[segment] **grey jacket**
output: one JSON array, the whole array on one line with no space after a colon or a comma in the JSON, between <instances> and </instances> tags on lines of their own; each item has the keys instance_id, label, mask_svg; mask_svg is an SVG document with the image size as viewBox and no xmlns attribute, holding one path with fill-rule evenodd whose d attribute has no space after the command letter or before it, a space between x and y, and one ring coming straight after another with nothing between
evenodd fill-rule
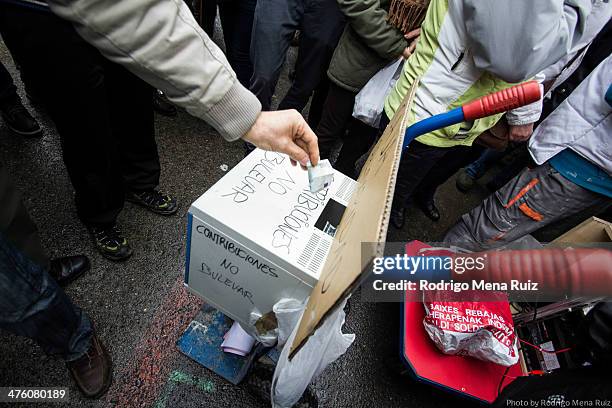
<instances>
[{"instance_id":1,"label":"grey jacket","mask_svg":"<svg viewBox=\"0 0 612 408\"><path fill-rule=\"evenodd\" d=\"M224 54L201 29L183 0L47 0L51 10L59 16L72 22L81 36L109 59L122 65L147 82L166 93L171 101L184 108L189 113L208 122L227 140L236 140L245 134L252 126L261 110L261 106L257 98L239 83Z\"/></svg>"},{"instance_id":2,"label":"grey jacket","mask_svg":"<svg viewBox=\"0 0 612 408\"><path fill-rule=\"evenodd\" d=\"M604 96L612 81L612 56L609 56L596 67L593 71L536 129L529 141L529 150L535 162L541 164L545 162L566 148L569 148L607 172L612 176L612 107L605 101Z\"/></svg>"},{"instance_id":3,"label":"grey jacket","mask_svg":"<svg viewBox=\"0 0 612 408\"><path fill-rule=\"evenodd\" d=\"M567 54L576 50L582 43L582 38L585 34L586 21L594 5L602 0L464 0L464 18L470 47L473 51L475 65L479 68L492 73L508 82L519 82L532 77L545 68L553 64ZM604 8L608 14L612 5L606 0Z\"/></svg>"}]
</instances>

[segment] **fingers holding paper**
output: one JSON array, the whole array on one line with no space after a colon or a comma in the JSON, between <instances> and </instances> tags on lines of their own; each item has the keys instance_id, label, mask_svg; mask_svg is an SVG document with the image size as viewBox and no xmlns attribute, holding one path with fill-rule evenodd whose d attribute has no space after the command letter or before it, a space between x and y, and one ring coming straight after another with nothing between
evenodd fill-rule
<instances>
[{"instance_id":1,"label":"fingers holding paper","mask_svg":"<svg viewBox=\"0 0 612 408\"><path fill-rule=\"evenodd\" d=\"M286 154L290 157L293 162L299 162L304 168L309 161L315 166L319 160L319 153L317 137L301 115L295 110L283 110L281 111L261 112L251 129L243 137L244 140L249 142L262 149L266 150L275 151Z\"/></svg>"}]
</instances>

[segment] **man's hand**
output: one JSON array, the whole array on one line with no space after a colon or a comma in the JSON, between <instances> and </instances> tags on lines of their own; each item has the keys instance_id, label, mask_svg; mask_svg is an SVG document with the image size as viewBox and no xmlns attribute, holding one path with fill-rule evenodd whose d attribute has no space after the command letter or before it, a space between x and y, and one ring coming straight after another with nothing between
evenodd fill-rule
<instances>
[{"instance_id":1,"label":"man's hand","mask_svg":"<svg viewBox=\"0 0 612 408\"><path fill-rule=\"evenodd\" d=\"M407 40L411 41L409 46L405 48L403 52L402 51L402 56L404 59L408 59L415 49L419 38L420 36L421 30L422 29L418 28L416 29L411 31L405 34L404 37Z\"/></svg>"},{"instance_id":2,"label":"man's hand","mask_svg":"<svg viewBox=\"0 0 612 408\"><path fill-rule=\"evenodd\" d=\"M243 136L243 140L247 141L264 150L280 152L289 155L293 163L299 162L304 168L309 160L314 165L318 164L319 158L319 150L316 136L299 112L292 110L261 112L256 121L249 131Z\"/></svg>"},{"instance_id":3,"label":"man's hand","mask_svg":"<svg viewBox=\"0 0 612 408\"><path fill-rule=\"evenodd\" d=\"M508 137L510 141L517 142L523 142L529 139L529 138L533 132L533 123L529 124L523 125L509 125L509 132Z\"/></svg>"}]
</instances>

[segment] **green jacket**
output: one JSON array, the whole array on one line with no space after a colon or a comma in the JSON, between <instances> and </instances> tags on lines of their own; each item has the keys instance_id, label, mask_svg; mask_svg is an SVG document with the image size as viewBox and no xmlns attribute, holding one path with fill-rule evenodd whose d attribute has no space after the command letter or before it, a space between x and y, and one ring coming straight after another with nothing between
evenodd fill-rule
<instances>
[{"instance_id":1,"label":"green jacket","mask_svg":"<svg viewBox=\"0 0 612 408\"><path fill-rule=\"evenodd\" d=\"M372 76L391 61L398 58L408 44L401 31L387 23L387 14L390 4L390 0L337 0L341 10L347 18L347 25L334 52L328 71L328 76L332 82L344 89L357 93L369 80Z\"/></svg>"}]
</instances>

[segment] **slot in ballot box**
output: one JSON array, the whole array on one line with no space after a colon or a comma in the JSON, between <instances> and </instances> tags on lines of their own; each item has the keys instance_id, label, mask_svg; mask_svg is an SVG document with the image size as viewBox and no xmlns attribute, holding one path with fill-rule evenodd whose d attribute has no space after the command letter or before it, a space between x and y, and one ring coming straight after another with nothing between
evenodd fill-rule
<instances>
[{"instance_id":1,"label":"slot in ballot box","mask_svg":"<svg viewBox=\"0 0 612 408\"><path fill-rule=\"evenodd\" d=\"M338 172L334 172L334 181L326 188L316 193L309 192L308 172L291 164L287 155L256 149L238 164L191 205L188 214L188 240L185 283L189 290L199 296L247 329L254 324L253 316L260 316L272 311L273 305L282 298L305 300L317 283L343 214L357 185L355 181Z\"/></svg>"}]
</instances>

